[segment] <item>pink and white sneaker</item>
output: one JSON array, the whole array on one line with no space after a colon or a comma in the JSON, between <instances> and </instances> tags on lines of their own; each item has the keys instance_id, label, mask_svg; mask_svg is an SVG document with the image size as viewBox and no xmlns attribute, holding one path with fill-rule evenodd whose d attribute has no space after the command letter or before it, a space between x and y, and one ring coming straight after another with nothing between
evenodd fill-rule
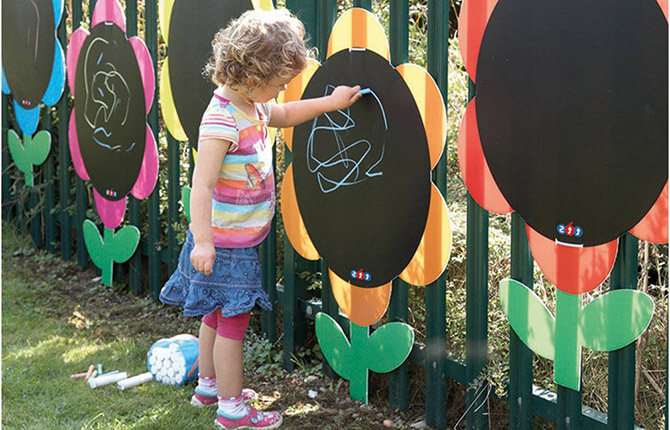
<instances>
[{"instance_id":1,"label":"pink and white sneaker","mask_svg":"<svg viewBox=\"0 0 670 430\"><path fill-rule=\"evenodd\" d=\"M201 408L203 407L217 405L218 403L218 399L217 395L211 396L200 394L196 387L196 390L191 399L190 404L195 407ZM244 401L247 402L255 400L257 397L257 393L252 389L244 388L241 395Z\"/></svg>"},{"instance_id":2,"label":"pink and white sneaker","mask_svg":"<svg viewBox=\"0 0 670 430\"><path fill-rule=\"evenodd\" d=\"M234 429L242 430L243 429L259 429L266 430L275 429L281 426L283 420L281 415L277 412L261 412L252 407L249 408L249 413L243 417L238 419L231 419L224 416L221 412L217 411L217 417L214 424L219 428L227 430Z\"/></svg>"}]
</instances>

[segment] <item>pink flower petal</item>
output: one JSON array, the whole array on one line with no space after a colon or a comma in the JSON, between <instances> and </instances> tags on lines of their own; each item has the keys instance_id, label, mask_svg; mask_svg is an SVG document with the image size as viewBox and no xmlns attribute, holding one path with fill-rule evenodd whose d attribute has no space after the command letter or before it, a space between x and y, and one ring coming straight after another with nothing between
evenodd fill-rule
<instances>
[{"instance_id":1,"label":"pink flower petal","mask_svg":"<svg viewBox=\"0 0 670 430\"><path fill-rule=\"evenodd\" d=\"M147 124L146 129L145 150L140 172L139 171L138 177L131 191L131 194L138 199L143 199L149 196L153 190L157 181L158 171L158 155L156 141L152 131Z\"/></svg>"},{"instance_id":2,"label":"pink flower petal","mask_svg":"<svg viewBox=\"0 0 670 430\"><path fill-rule=\"evenodd\" d=\"M75 79L78 60L80 52L85 40L89 34L86 30L79 28L72 35L68 44L66 57L68 85L73 96L75 95Z\"/></svg>"},{"instance_id":3,"label":"pink flower petal","mask_svg":"<svg viewBox=\"0 0 670 430\"><path fill-rule=\"evenodd\" d=\"M132 37L128 39L135 53L142 78L145 94L146 113L148 113L151 107L153 101L155 89L155 79L153 63L148 49L144 41L138 37Z\"/></svg>"},{"instance_id":4,"label":"pink flower petal","mask_svg":"<svg viewBox=\"0 0 670 430\"><path fill-rule=\"evenodd\" d=\"M125 196L121 199L117 201L108 200L99 194L95 188L93 190L95 203L97 211L105 227L113 231L120 224L123 219L126 207L126 198Z\"/></svg>"},{"instance_id":5,"label":"pink flower petal","mask_svg":"<svg viewBox=\"0 0 670 430\"><path fill-rule=\"evenodd\" d=\"M120 28L125 34L126 30L126 23L124 14L120 4L115 0L98 0L95 7L91 21L91 28L102 22L109 22L113 23Z\"/></svg>"},{"instance_id":6,"label":"pink flower petal","mask_svg":"<svg viewBox=\"0 0 670 430\"><path fill-rule=\"evenodd\" d=\"M73 108L70 115L69 125L68 130L69 146L71 158L76 172L82 180L88 180L89 178L80 150L76 126L75 113L75 109Z\"/></svg>"}]
</instances>

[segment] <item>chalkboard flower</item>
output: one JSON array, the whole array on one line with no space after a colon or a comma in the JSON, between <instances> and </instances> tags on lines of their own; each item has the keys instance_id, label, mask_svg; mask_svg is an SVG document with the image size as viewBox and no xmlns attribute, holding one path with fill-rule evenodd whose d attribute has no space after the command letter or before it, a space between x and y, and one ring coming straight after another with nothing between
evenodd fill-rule
<instances>
[{"instance_id":1,"label":"chalkboard flower","mask_svg":"<svg viewBox=\"0 0 670 430\"><path fill-rule=\"evenodd\" d=\"M486 210L500 214L516 210L526 223L532 253L546 277L563 292L578 294L593 290L605 280L614 264L619 237L629 231L641 239L662 243L668 242L667 212L668 208L668 86L667 1L619 2L590 2L570 1L570 6L547 1L466 0L460 13L459 38L464 64L478 91L463 115L458 142L459 161L463 179L472 197ZM626 27L625 35L618 31L620 24Z\"/></svg>"},{"instance_id":2,"label":"chalkboard flower","mask_svg":"<svg viewBox=\"0 0 670 430\"><path fill-rule=\"evenodd\" d=\"M49 106L55 105L62 95L65 81L65 66L63 50L60 42L56 37L56 30L61 20L63 12L63 0L4 0L2 4L2 39L3 43L2 56L2 93L12 94L14 111L20 129L26 135L31 136L35 133L39 119L41 102Z\"/></svg>"},{"instance_id":3,"label":"chalkboard flower","mask_svg":"<svg viewBox=\"0 0 670 430\"><path fill-rule=\"evenodd\" d=\"M579 391L582 347L598 351L613 351L631 343L650 325L655 303L646 293L632 289L613 289L584 304L583 294L598 287L609 275L617 253L619 237L629 231L645 241L668 242L667 118L668 114L668 1L615 2L567 0L559 4L548 0L464 0L459 23L460 45L465 66L477 90L463 117L458 140L459 163L464 181L473 198L485 209L498 213L517 211L525 221L531 252L545 276L557 287L555 317L531 289L516 280L506 279L499 283L500 303L510 324L522 341L536 354L554 362L554 380L560 385ZM614 287L635 288L635 280Z\"/></svg>"},{"instance_id":4,"label":"chalkboard flower","mask_svg":"<svg viewBox=\"0 0 670 430\"><path fill-rule=\"evenodd\" d=\"M146 121L153 99L155 84L153 65L147 47L139 37L127 37L125 21L121 7L116 0L99 0L96 5L92 18L90 33L80 27L73 33L67 50L68 81L74 96L74 104L69 123L69 144L75 171L84 180L91 180L97 210L106 228L115 229L123 219L126 206L126 196L129 192L138 199L145 199L155 187L158 171L158 158L155 138Z\"/></svg>"},{"instance_id":5,"label":"chalkboard flower","mask_svg":"<svg viewBox=\"0 0 670 430\"><path fill-rule=\"evenodd\" d=\"M163 37L170 52L162 65L159 90L161 101L161 110L168 130L175 139L182 141L189 140L194 147L197 143L198 131L201 118L212 96L215 86L203 73L206 64L212 55L212 41L216 33L231 20L237 18L244 12L251 9L269 10L273 8L272 0L159 0L159 16Z\"/></svg>"},{"instance_id":6,"label":"chalkboard flower","mask_svg":"<svg viewBox=\"0 0 670 430\"><path fill-rule=\"evenodd\" d=\"M148 49L139 37L127 37L125 20L120 4L115 0L99 0L94 9L89 32L79 27L72 35L67 51L68 81L74 97L74 104L69 123L69 146L75 170L82 179L91 181L96 208L105 228L105 240L97 234L97 228L88 220L89 226L85 230L88 250L94 262L103 269L103 282L111 283L112 261L122 262L130 258L139 240L139 231L128 233L122 231L112 234L123 219L129 193L139 200L148 197L156 183L158 172L158 154L154 135L147 123L147 115L152 104L155 87L154 68Z\"/></svg>"},{"instance_id":7,"label":"chalkboard flower","mask_svg":"<svg viewBox=\"0 0 670 430\"><path fill-rule=\"evenodd\" d=\"M298 253L311 261L323 257L329 268L329 279L338 305L354 324L368 326L379 320L388 306L392 280L398 276L413 285L426 285L438 278L446 266L451 246L450 222L443 196L430 179L431 171L438 162L446 141L446 117L443 99L435 82L425 70L413 64L391 65L388 44L383 28L372 14L358 7L344 13L335 23L329 41L326 61L321 65L315 60L289 84L280 100L287 101L326 95L337 85L361 85L367 94L348 109L323 115L308 123L284 131L288 148L292 150L293 162L287 167L281 193L281 207L287 236Z\"/></svg>"},{"instance_id":8,"label":"chalkboard flower","mask_svg":"<svg viewBox=\"0 0 670 430\"><path fill-rule=\"evenodd\" d=\"M328 266L328 274L333 294L340 308L350 320L349 340L335 319L325 313L316 314L315 331L324 356L335 372L350 382L350 397L367 403L368 371L389 372L407 360L414 340L414 332L408 324L397 322L387 323L370 333L370 326L381 319L389 303L392 281L398 276L410 284L426 285L438 278L446 267L451 245L450 223L444 198L430 178L443 150L446 139L446 114L442 96L432 77L422 68L413 64L391 65L388 44L382 27L372 14L363 9L355 8L344 13L335 23L329 41L326 61L322 65L314 61L288 85L280 100L287 101L327 95L338 85L361 85L363 97L348 109L325 114L308 123L284 131L287 145L292 152L292 163L287 166L281 192L281 208L287 236L299 255L314 260L322 257Z\"/></svg>"}]
</instances>

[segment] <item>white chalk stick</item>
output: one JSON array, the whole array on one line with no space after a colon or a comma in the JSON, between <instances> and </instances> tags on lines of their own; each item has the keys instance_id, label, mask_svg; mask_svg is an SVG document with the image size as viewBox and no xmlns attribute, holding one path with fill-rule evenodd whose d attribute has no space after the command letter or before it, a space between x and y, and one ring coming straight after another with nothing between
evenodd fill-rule
<instances>
[{"instance_id":1,"label":"white chalk stick","mask_svg":"<svg viewBox=\"0 0 670 430\"><path fill-rule=\"evenodd\" d=\"M147 372L142 374L129 378L122 380L117 383L119 389L122 390L136 386L144 383L153 380L153 375L149 372Z\"/></svg>"},{"instance_id":2,"label":"white chalk stick","mask_svg":"<svg viewBox=\"0 0 670 430\"><path fill-rule=\"evenodd\" d=\"M89 379L88 383L91 388L95 388L117 382L124 379L128 378L128 374L125 372L120 372L120 373L94 378Z\"/></svg>"}]
</instances>

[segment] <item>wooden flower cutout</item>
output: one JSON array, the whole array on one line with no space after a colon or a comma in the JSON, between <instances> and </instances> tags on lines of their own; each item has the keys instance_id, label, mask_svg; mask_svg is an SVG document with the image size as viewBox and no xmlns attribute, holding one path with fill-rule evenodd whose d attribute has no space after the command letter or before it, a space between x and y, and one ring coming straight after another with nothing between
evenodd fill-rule
<instances>
[{"instance_id":1,"label":"wooden flower cutout","mask_svg":"<svg viewBox=\"0 0 670 430\"><path fill-rule=\"evenodd\" d=\"M287 168L282 189L282 211L287 236L298 253L305 258L315 260L322 256L328 265L333 293L341 309L355 325L368 326L379 320L388 306L392 280L399 276L407 282L416 285L426 285L437 279L446 267L451 245L450 223L444 198L431 180L431 171L438 162L446 141L446 114L442 96L432 76L415 64L391 65L388 44L382 27L373 15L364 9L354 8L344 13L335 23L329 41L327 58L323 65L313 61L289 85L279 101L288 101L327 95L338 85L361 86L366 94L350 108L323 115L305 124L284 131L288 147L293 151L293 162Z\"/></svg>"}]
</instances>

